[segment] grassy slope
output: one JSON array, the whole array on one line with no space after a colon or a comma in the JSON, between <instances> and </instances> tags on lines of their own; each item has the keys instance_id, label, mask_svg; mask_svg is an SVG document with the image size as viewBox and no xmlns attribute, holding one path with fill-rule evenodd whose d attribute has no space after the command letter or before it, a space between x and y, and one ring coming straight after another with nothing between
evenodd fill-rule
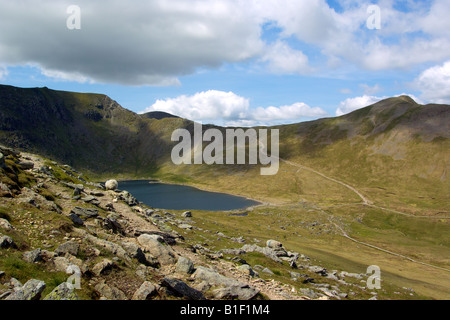
<instances>
[{"instance_id":1,"label":"grassy slope","mask_svg":"<svg viewBox=\"0 0 450 320\"><path fill-rule=\"evenodd\" d=\"M370 264L379 264L389 280L402 286L413 287L422 294L436 298L449 297L449 273L415 264L407 261L355 243L342 237L331 222L340 226L353 238L435 265L450 268L449 243L446 236L450 231L448 219L430 219L407 217L360 205L361 199L349 189L306 170L283 163L277 176L261 176L258 168L246 166L175 166L170 163L171 135L174 129L182 127L192 130L192 123L182 119L146 119L122 108L103 95L79 94L36 89L26 92L25 97L42 99L40 103L57 111L56 116L40 119L52 123L52 133L44 126L29 126L17 134L25 135L25 139L16 139L24 145L14 145L24 148L40 146L39 153L64 161L101 179L113 177L124 178L160 178L166 181L189 184L206 189L242 195L279 206L274 208L264 207L256 210L275 210L282 219L294 225L292 233L302 233L305 226L293 222L315 220L319 215L330 232L298 237L280 228L266 229L281 218L269 216L263 225L260 219L247 219L245 226L229 225L235 219L215 212L201 217L206 221L218 223L236 234L255 233L262 237L278 238L296 250L318 257L331 265L341 265L344 269L356 272ZM377 205L413 214L448 217L449 199L449 181L446 175L449 159L448 106L419 106L405 96L387 100L339 118L327 119L280 127L281 157L315 169L326 175L352 185ZM104 118L98 122L86 119L85 114L88 110L100 112ZM3 142L14 141L15 135L3 129L0 133ZM17 110L9 110L11 118L18 117ZM23 103L15 97L12 103ZM49 136L54 138L48 143Z\"/></svg>"}]
</instances>

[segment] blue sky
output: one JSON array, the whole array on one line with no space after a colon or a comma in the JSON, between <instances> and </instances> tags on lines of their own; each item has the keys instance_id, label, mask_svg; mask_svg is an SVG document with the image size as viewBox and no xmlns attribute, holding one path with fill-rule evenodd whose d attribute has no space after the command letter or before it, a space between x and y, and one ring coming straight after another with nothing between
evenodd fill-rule
<instances>
[{"instance_id":1,"label":"blue sky","mask_svg":"<svg viewBox=\"0 0 450 320\"><path fill-rule=\"evenodd\" d=\"M9 30L0 33L0 83L23 87L47 87L59 90L105 93L126 108L136 112L162 110L198 121L226 125L270 125L296 122L344 114L391 96L408 94L421 103L450 103L450 12L450 4L445 0L423 1L305 0L170 0L149 0L128 4L117 0L105 1L34 1L30 0L14 1L0 0L0 30ZM368 20L379 23L379 29L368 28ZM367 9L374 4L381 15ZM74 3L80 11L67 10Z\"/></svg>"}]
</instances>

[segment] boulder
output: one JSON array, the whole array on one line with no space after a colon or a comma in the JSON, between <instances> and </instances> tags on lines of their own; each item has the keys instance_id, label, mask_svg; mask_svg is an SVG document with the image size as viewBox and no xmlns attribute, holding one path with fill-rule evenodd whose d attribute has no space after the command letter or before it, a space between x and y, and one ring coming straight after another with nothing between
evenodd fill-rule
<instances>
[{"instance_id":1,"label":"boulder","mask_svg":"<svg viewBox=\"0 0 450 320\"><path fill-rule=\"evenodd\" d=\"M71 269L75 269L79 268L80 272L85 272L87 269L83 261L74 257L67 253L65 257L56 257L52 260L54 264L56 269L61 272L72 273L68 271Z\"/></svg>"},{"instance_id":2,"label":"boulder","mask_svg":"<svg viewBox=\"0 0 450 320\"><path fill-rule=\"evenodd\" d=\"M77 215L75 213L71 213L69 216L69 217L74 224L78 226L82 226L84 225L84 221Z\"/></svg>"},{"instance_id":3,"label":"boulder","mask_svg":"<svg viewBox=\"0 0 450 320\"><path fill-rule=\"evenodd\" d=\"M106 229L106 230L110 230L114 233L124 234L124 230L122 225L120 223L116 217L116 214L111 214L107 216L107 218L102 221L102 227Z\"/></svg>"},{"instance_id":4,"label":"boulder","mask_svg":"<svg viewBox=\"0 0 450 320\"><path fill-rule=\"evenodd\" d=\"M20 161L18 164L18 166L20 166L22 170L30 170L34 168L34 163L29 161Z\"/></svg>"},{"instance_id":5,"label":"boulder","mask_svg":"<svg viewBox=\"0 0 450 320\"><path fill-rule=\"evenodd\" d=\"M194 227L188 224L179 224L178 227L182 229L188 230L192 230L193 228Z\"/></svg>"},{"instance_id":6,"label":"boulder","mask_svg":"<svg viewBox=\"0 0 450 320\"><path fill-rule=\"evenodd\" d=\"M111 271L115 264L111 260L107 259L103 259L102 261L98 263L92 268L92 272L96 275L99 276L103 274L105 274Z\"/></svg>"},{"instance_id":7,"label":"boulder","mask_svg":"<svg viewBox=\"0 0 450 320\"><path fill-rule=\"evenodd\" d=\"M139 205L139 203L136 198L135 198L128 192L126 191L124 191L119 194L119 200L121 200L125 202L125 203L131 207Z\"/></svg>"},{"instance_id":8,"label":"boulder","mask_svg":"<svg viewBox=\"0 0 450 320\"><path fill-rule=\"evenodd\" d=\"M0 228L5 230L10 231L14 229L13 227L8 220L1 218L0 219Z\"/></svg>"},{"instance_id":9,"label":"boulder","mask_svg":"<svg viewBox=\"0 0 450 320\"><path fill-rule=\"evenodd\" d=\"M223 287L213 291L214 297L217 299L231 299L248 300L252 299L259 293L259 289L253 287L249 285L230 278L224 276L211 269L202 266L198 266L192 277L197 280L206 282L208 285L212 286Z\"/></svg>"},{"instance_id":10,"label":"boulder","mask_svg":"<svg viewBox=\"0 0 450 320\"><path fill-rule=\"evenodd\" d=\"M189 259L184 257L179 257L178 261L176 265L176 272L178 272L184 274L192 274L195 270L193 262Z\"/></svg>"},{"instance_id":11,"label":"boulder","mask_svg":"<svg viewBox=\"0 0 450 320\"><path fill-rule=\"evenodd\" d=\"M151 282L145 281L140 287L134 294L132 298L132 300L151 300L151 298L157 294L157 290L156 288Z\"/></svg>"},{"instance_id":12,"label":"boulder","mask_svg":"<svg viewBox=\"0 0 450 320\"><path fill-rule=\"evenodd\" d=\"M38 262L42 260L41 250L39 247L38 249L31 251L25 252L22 257L24 261L25 261L29 263L34 263Z\"/></svg>"},{"instance_id":13,"label":"boulder","mask_svg":"<svg viewBox=\"0 0 450 320\"><path fill-rule=\"evenodd\" d=\"M44 298L44 300L79 300L79 298L75 292L74 291L74 287L66 282L63 282Z\"/></svg>"},{"instance_id":14,"label":"boulder","mask_svg":"<svg viewBox=\"0 0 450 320\"><path fill-rule=\"evenodd\" d=\"M182 217L187 218L188 218L192 217L192 213L189 211L185 211L187 212L182 213Z\"/></svg>"},{"instance_id":15,"label":"boulder","mask_svg":"<svg viewBox=\"0 0 450 320\"><path fill-rule=\"evenodd\" d=\"M89 218L94 218L98 216L98 210L96 209L92 209L77 207L76 207L72 209L70 213L73 214L74 214L80 217Z\"/></svg>"},{"instance_id":16,"label":"boulder","mask_svg":"<svg viewBox=\"0 0 450 320\"><path fill-rule=\"evenodd\" d=\"M154 235L143 234L137 238L138 241L145 251L149 253L153 256L159 261L161 265L168 265L173 264L177 262L177 256L171 247L163 244L155 238L160 236Z\"/></svg>"},{"instance_id":17,"label":"boulder","mask_svg":"<svg viewBox=\"0 0 450 320\"><path fill-rule=\"evenodd\" d=\"M136 244L132 242L130 242L124 241L120 243L123 248L131 258L135 259L139 262L145 265L148 265L149 263L145 257L145 255L141 248Z\"/></svg>"},{"instance_id":18,"label":"boulder","mask_svg":"<svg viewBox=\"0 0 450 320\"><path fill-rule=\"evenodd\" d=\"M113 190L113 191L117 189L118 189L118 184L117 180L109 180L105 182L105 186L106 190Z\"/></svg>"},{"instance_id":19,"label":"boulder","mask_svg":"<svg viewBox=\"0 0 450 320\"><path fill-rule=\"evenodd\" d=\"M13 293L6 298L5 300L39 300L42 292L43 292L46 287L46 286L45 282L33 279L28 281L21 287L19 287L15 288Z\"/></svg>"},{"instance_id":20,"label":"boulder","mask_svg":"<svg viewBox=\"0 0 450 320\"><path fill-rule=\"evenodd\" d=\"M309 269L308 270L315 273L320 275L324 277L326 277L328 274L326 269L322 267L318 266L311 266L307 268Z\"/></svg>"},{"instance_id":21,"label":"boulder","mask_svg":"<svg viewBox=\"0 0 450 320\"><path fill-rule=\"evenodd\" d=\"M186 298L190 300L205 300L203 293L193 288L192 288L182 281L177 279L169 278L164 278L162 282L162 285L167 288L177 296Z\"/></svg>"},{"instance_id":22,"label":"boulder","mask_svg":"<svg viewBox=\"0 0 450 320\"><path fill-rule=\"evenodd\" d=\"M257 277L259 276L258 273L253 270L250 265L246 264L244 264L242 265L237 267L238 270L243 273L249 276L253 277Z\"/></svg>"},{"instance_id":23,"label":"boulder","mask_svg":"<svg viewBox=\"0 0 450 320\"><path fill-rule=\"evenodd\" d=\"M94 288L99 295L104 298L111 300L127 300L127 298L124 292L117 288L113 286L106 284L107 283L103 281L99 283L94 287Z\"/></svg>"},{"instance_id":24,"label":"boulder","mask_svg":"<svg viewBox=\"0 0 450 320\"><path fill-rule=\"evenodd\" d=\"M0 248L6 249L11 248L17 248L17 245L16 245L11 237L0 234Z\"/></svg>"},{"instance_id":25,"label":"boulder","mask_svg":"<svg viewBox=\"0 0 450 320\"><path fill-rule=\"evenodd\" d=\"M58 246L56 250L55 249L55 253L61 256L66 254L67 253L72 254L70 255L77 256L78 254L80 245L78 243L71 241L69 241Z\"/></svg>"}]
</instances>

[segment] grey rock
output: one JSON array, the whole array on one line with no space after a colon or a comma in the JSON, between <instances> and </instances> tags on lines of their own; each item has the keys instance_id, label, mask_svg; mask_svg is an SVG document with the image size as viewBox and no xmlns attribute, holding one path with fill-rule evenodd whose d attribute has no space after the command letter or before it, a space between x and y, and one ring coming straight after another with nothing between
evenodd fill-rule
<instances>
[{"instance_id":1,"label":"grey rock","mask_svg":"<svg viewBox=\"0 0 450 320\"><path fill-rule=\"evenodd\" d=\"M26 170L30 170L34 168L34 163L29 161L21 161L17 164L22 168L20 169Z\"/></svg>"},{"instance_id":2,"label":"grey rock","mask_svg":"<svg viewBox=\"0 0 450 320\"><path fill-rule=\"evenodd\" d=\"M53 174L51 170L48 166L42 165L44 166L41 166L38 170L38 172L46 175L49 176L53 177Z\"/></svg>"},{"instance_id":3,"label":"grey rock","mask_svg":"<svg viewBox=\"0 0 450 320\"><path fill-rule=\"evenodd\" d=\"M6 298L5 300L39 300L42 292L43 292L46 287L46 286L45 282L33 279L28 281L22 287L16 288L15 288L13 293Z\"/></svg>"},{"instance_id":4,"label":"grey rock","mask_svg":"<svg viewBox=\"0 0 450 320\"><path fill-rule=\"evenodd\" d=\"M119 194L119 199L123 201L131 207L139 205L139 203L136 198L133 197L129 192L125 191L124 191Z\"/></svg>"},{"instance_id":5,"label":"grey rock","mask_svg":"<svg viewBox=\"0 0 450 320\"><path fill-rule=\"evenodd\" d=\"M201 281L205 281L208 285L213 286L223 287L224 288L218 289L214 292L214 296L218 299L230 299L249 300L255 297L259 292L259 290L249 285L230 278L226 277L211 269L200 266L198 266L192 277L197 280Z\"/></svg>"},{"instance_id":6,"label":"grey rock","mask_svg":"<svg viewBox=\"0 0 450 320\"><path fill-rule=\"evenodd\" d=\"M168 288L178 296L179 296L192 300L205 300L203 293L193 288L192 288L182 281L177 279L168 278L164 278L162 282L162 285Z\"/></svg>"},{"instance_id":7,"label":"grey rock","mask_svg":"<svg viewBox=\"0 0 450 320\"><path fill-rule=\"evenodd\" d=\"M77 187L75 187L73 192L73 196L76 197L80 196L79 199L81 199L81 194L82 190L81 190Z\"/></svg>"},{"instance_id":8,"label":"grey rock","mask_svg":"<svg viewBox=\"0 0 450 320\"><path fill-rule=\"evenodd\" d=\"M216 299L233 300L237 299L240 300L250 300L254 298L259 292L259 290L248 285L233 285L228 287L216 289L212 293Z\"/></svg>"},{"instance_id":9,"label":"grey rock","mask_svg":"<svg viewBox=\"0 0 450 320\"><path fill-rule=\"evenodd\" d=\"M324 277L326 277L328 274L326 269L322 267L318 266L311 266L307 268L309 269L308 270L317 274L319 274Z\"/></svg>"},{"instance_id":10,"label":"grey rock","mask_svg":"<svg viewBox=\"0 0 450 320\"><path fill-rule=\"evenodd\" d=\"M145 265L149 265L150 264L147 260L143 251L138 245L132 242L128 242L124 241L121 244L123 248L131 258L135 259L139 262Z\"/></svg>"},{"instance_id":11,"label":"grey rock","mask_svg":"<svg viewBox=\"0 0 450 320\"><path fill-rule=\"evenodd\" d=\"M178 261L176 265L176 271L180 273L191 274L195 271L194 265L192 261L190 259L183 257L179 257Z\"/></svg>"},{"instance_id":12,"label":"grey rock","mask_svg":"<svg viewBox=\"0 0 450 320\"><path fill-rule=\"evenodd\" d=\"M253 277L257 277L259 276L258 273L253 270L250 265L246 264L244 264L242 265L237 267L237 269L245 274L250 276Z\"/></svg>"},{"instance_id":13,"label":"grey rock","mask_svg":"<svg viewBox=\"0 0 450 320\"><path fill-rule=\"evenodd\" d=\"M192 213L189 211L185 211L187 212L182 213L182 217L187 218L188 218L192 217Z\"/></svg>"},{"instance_id":14,"label":"grey rock","mask_svg":"<svg viewBox=\"0 0 450 320\"><path fill-rule=\"evenodd\" d=\"M64 255L67 253L72 254L70 255L77 256L78 254L80 245L78 243L71 241L69 241L58 246L56 250L55 251L56 254L60 255Z\"/></svg>"},{"instance_id":15,"label":"grey rock","mask_svg":"<svg viewBox=\"0 0 450 320\"><path fill-rule=\"evenodd\" d=\"M13 227L8 220L1 218L0 219L0 228L5 230L10 231L14 229Z\"/></svg>"},{"instance_id":16,"label":"grey rock","mask_svg":"<svg viewBox=\"0 0 450 320\"><path fill-rule=\"evenodd\" d=\"M267 273L273 275L275 274L270 270L271 269L265 268L262 270L262 272Z\"/></svg>"},{"instance_id":17,"label":"grey rock","mask_svg":"<svg viewBox=\"0 0 450 320\"><path fill-rule=\"evenodd\" d=\"M159 241L155 239L155 235L143 234L137 238L138 241L144 250L144 251L149 253L153 256L159 261L161 265L166 265L175 264L177 261L177 256L171 247L163 244Z\"/></svg>"},{"instance_id":18,"label":"grey rock","mask_svg":"<svg viewBox=\"0 0 450 320\"><path fill-rule=\"evenodd\" d=\"M110 214L107 218L102 221L102 227L108 230L110 230L116 233L124 234L124 228L115 216L114 214Z\"/></svg>"},{"instance_id":19,"label":"grey rock","mask_svg":"<svg viewBox=\"0 0 450 320\"><path fill-rule=\"evenodd\" d=\"M78 226L82 226L84 225L84 221L77 215L73 213L72 212L69 216L69 217L74 224Z\"/></svg>"},{"instance_id":20,"label":"grey rock","mask_svg":"<svg viewBox=\"0 0 450 320\"><path fill-rule=\"evenodd\" d=\"M11 286L15 288L19 288L23 286L23 285L20 281L15 278L11 278L10 281L9 280Z\"/></svg>"},{"instance_id":21,"label":"grey rock","mask_svg":"<svg viewBox=\"0 0 450 320\"><path fill-rule=\"evenodd\" d=\"M76 207L71 210L71 215L72 213L80 217L89 218L94 218L98 216L98 210L96 209L92 209L77 207Z\"/></svg>"},{"instance_id":22,"label":"grey rock","mask_svg":"<svg viewBox=\"0 0 450 320\"><path fill-rule=\"evenodd\" d=\"M17 248L17 245L16 245L11 237L0 234L0 248L6 249L11 248Z\"/></svg>"},{"instance_id":23,"label":"grey rock","mask_svg":"<svg viewBox=\"0 0 450 320\"><path fill-rule=\"evenodd\" d=\"M66 282L63 282L44 298L44 300L79 300L79 298L75 292L74 291L74 287Z\"/></svg>"},{"instance_id":24,"label":"grey rock","mask_svg":"<svg viewBox=\"0 0 450 320\"><path fill-rule=\"evenodd\" d=\"M151 300L151 298L157 294L157 290L156 288L151 282L145 281L140 287L134 294L132 298L132 300Z\"/></svg>"},{"instance_id":25,"label":"grey rock","mask_svg":"<svg viewBox=\"0 0 450 320\"><path fill-rule=\"evenodd\" d=\"M260 247L256 245L244 245L241 249L242 251L247 252L258 252L263 254L267 257L275 261L280 263L282 262L277 255L277 251L274 250L274 249L267 247Z\"/></svg>"},{"instance_id":26,"label":"grey rock","mask_svg":"<svg viewBox=\"0 0 450 320\"><path fill-rule=\"evenodd\" d=\"M42 260L41 250L39 247L38 249L31 251L25 252L22 257L23 259L24 260L29 263L34 263L38 262Z\"/></svg>"},{"instance_id":27,"label":"grey rock","mask_svg":"<svg viewBox=\"0 0 450 320\"><path fill-rule=\"evenodd\" d=\"M105 274L111 271L113 268L115 264L111 260L107 259L103 259L102 261L98 263L92 268L92 272L96 275L99 276L103 274Z\"/></svg>"},{"instance_id":28,"label":"grey rock","mask_svg":"<svg viewBox=\"0 0 450 320\"><path fill-rule=\"evenodd\" d=\"M188 224L179 224L178 227L182 229L188 230L192 230L193 228L194 227Z\"/></svg>"},{"instance_id":29,"label":"grey rock","mask_svg":"<svg viewBox=\"0 0 450 320\"><path fill-rule=\"evenodd\" d=\"M96 291L100 296L109 300L127 300L127 298L124 292L117 288L113 286L107 285L105 281L98 283L94 288Z\"/></svg>"}]
</instances>

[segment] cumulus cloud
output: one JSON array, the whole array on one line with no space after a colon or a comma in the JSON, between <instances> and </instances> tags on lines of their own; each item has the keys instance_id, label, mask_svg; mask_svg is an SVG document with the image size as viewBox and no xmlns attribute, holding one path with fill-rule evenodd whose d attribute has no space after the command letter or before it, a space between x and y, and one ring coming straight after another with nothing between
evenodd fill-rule
<instances>
[{"instance_id":1,"label":"cumulus cloud","mask_svg":"<svg viewBox=\"0 0 450 320\"><path fill-rule=\"evenodd\" d=\"M450 60L441 65L435 66L428 69L421 73L414 81L413 85L416 89L421 91L421 98L429 102L437 103L450 104Z\"/></svg>"},{"instance_id":2,"label":"cumulus cloud","mask_svg":"<svg viewBox=\"0 0 450 320\"><path fill-rule=\"evenodd\" d=\"M308 73L312 70L308 63L308 57L301 51L292 49L288 44L282 41L277 41L277 42L267 47L266 51L260 61L267 62L269 70L274 73L287 74L304 74Z\"/></svg>"},{"instance_id":3,"label":"cumulus cloud","mask_svg":"<svg viewBox=\"0 0 450 320\"><path fill-rule=\"evenodd\" d=\"M183 95L176 98L172 98L164 100L158 100L143 112L158 111L163 111L192 120L203 121L211 121L219 119L232 120L243 119L247 113L249 108L249 100L239 96L231 92L226 92L214 90L204 91L190 96Z\"/></svg>"},{"instance_id":4,"label":"cumulus cloud","mask_svg":"<svg viewBox=\"0 0 450 320\"><path fill-rule=\"evenodd\" d=\"M134 85L179 85L178 77L194 73L200 68L217 68L224 64L251 61L257 64L262 63L269 71L274 73L303 74L317 71L310 66L319 65L324 68L350 64L370 70L382 70L396 68L407 68L425 62L440 62L450 59L449 14L448 0L436 0L432 2L408 1L408 5L414 6L414 10L407 12L396 9L394 1L386 0L379 3L382 14L382 29L374 31L366 29L367 8L371 1L353 0L341 2L342 11L337 12L324 0L209 0L141 0L138 4L115 0L106 2L100 1L77 0L77 4L81 10L81 30L68 30L66 26L67 8L74 3L68 0L54 1L21 0L17 1L0 1L0 29L9 31L0 33L0 63L7 65L37 64L44 75L61 80L84 82L88 81ZM266 43L263 39L263 25L269 22L282 30L273 43ZM292 38L304 45L314 47L319 53L313 56L292 47Z\"/></svg>"},{"instance_id":5,"label":"cumulus cloud","mask_svg":"<svg viewBox=\"0 0 450 320\"><path fill-rule=\"evenodd\" d=\"M69 16L66 11L72 1L44 1L25 0L21 1L0 1L0 29L9 31L0 33L0 62L12 65L33 63L40 66L48 75L66 79L77 75L75 79L89 78L93 81L134 85L174 84L179 76L192 73L201 67L217 67L225 63L239 62L253 57L261 51L263 44L260 38L260 25L250 10L244 10L244 5L240 1L164 0L141 1L137 4L114 0L108 2L80 0L76 2L81 10L81 30L69 30L66 25L66 20Z\"/></svg>"},{"instance_id":6,"label":"cumulus cloud","mask_svg":"<svg viewBox=\"0 0 450 320\"><path fill-rule=\"evenodd\" d=\"M251 110L249 99L239 96L232 92L226 92L214 90L204 91L190 96L183 95L176 98L171 98L164 100L158 100L151 106L146 109L143 113L153 111L163 111L192 120L230 126L242 126L273 125L277 124L298 122L305 118L315 118L327 115L325 111L317 107L313 108L303 103L296 103L278 107L272 106L264 108L260 107Z\"/></svg>"},{"instance_id":7,"label":"cumulus cloud","mask_svg":"<svg viewBox=\"0 0 450 320\"><path fill-rule=\"evenodd\" d=\"M363 95L363 96L356 97L352 98L349 98L341 102L340 105L336 111L336 116L341 116L349 113L356 110L373 104L377 102L386 98L386 97L382 98L374 96Z\"/></svg>"}]
</instances>

